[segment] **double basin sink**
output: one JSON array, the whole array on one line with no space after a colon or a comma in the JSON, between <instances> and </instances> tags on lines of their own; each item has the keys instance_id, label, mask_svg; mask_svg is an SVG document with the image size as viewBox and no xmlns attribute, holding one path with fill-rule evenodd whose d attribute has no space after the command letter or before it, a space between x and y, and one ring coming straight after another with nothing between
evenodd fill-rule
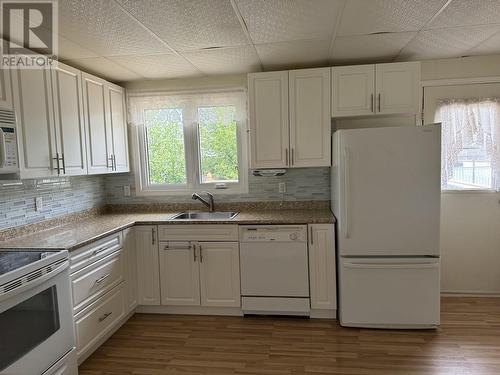
<instances>
[{"instance_id":1,"label":"double basin sink","mask_svg":"<svg viewBox=\"0 0 500 375\"><path fill-rule=\"evenodd\" d=\"M182 212L175 215L170 220L230 220L234 218L239 212L215 211L216 212Z\"/></svg>"}]
</instances>

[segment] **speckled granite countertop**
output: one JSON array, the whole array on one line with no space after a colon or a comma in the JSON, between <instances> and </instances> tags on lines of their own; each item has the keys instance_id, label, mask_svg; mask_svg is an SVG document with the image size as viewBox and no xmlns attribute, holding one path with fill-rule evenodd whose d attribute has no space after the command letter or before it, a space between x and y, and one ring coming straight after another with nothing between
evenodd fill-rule
<instances>
[{"instance_id":1,"label":"speckled granite countertop","mask_svg":"<svg viewBox=\"0 0 500 375\"><path fill-rule=\"evenodd\" d=\"M325 208L315 209L247 210L241 210L237 216L230 220L170 220L179 211L171 212L119 213L105 213L87 217L51 228L13 238L0 242L0 248L33 248L56 249L66 249L70 251L133 225L153 225L170 224L174 225L205 224L293 224L334 223L334 218L329 209Z\"/></svg>"}]
</instances>

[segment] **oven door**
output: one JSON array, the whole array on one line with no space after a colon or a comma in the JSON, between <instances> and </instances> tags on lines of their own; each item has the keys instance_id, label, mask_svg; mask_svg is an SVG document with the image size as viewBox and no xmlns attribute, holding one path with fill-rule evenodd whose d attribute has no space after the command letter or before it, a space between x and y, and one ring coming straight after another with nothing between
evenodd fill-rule
<instances>
[{"instance_id":1,"label":"oven door","mask_svg":"<svg viewBox=\"0 0 500 375\"><path fill-rule=\"evenodd\" d=\"M0 330L1 334L0 347L0 375L33 375L42 374L74 347L74 332L68 262L64 261L44 275L6 293L0 297Z\"/></svg>"}]
</instances>

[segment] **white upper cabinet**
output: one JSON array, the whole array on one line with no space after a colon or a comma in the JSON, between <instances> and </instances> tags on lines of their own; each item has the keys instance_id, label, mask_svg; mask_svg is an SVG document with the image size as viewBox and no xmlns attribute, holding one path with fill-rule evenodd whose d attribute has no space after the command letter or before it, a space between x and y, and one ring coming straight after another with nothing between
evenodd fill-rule
<instances>
[{"instance_id":1,"label":"white upper cabinet","mask_svg":"<svg viewBox=\"0 0 500 375\"><path fill-rule=\"evenodd\" d=\"M404 62L398 63L336 67L332 68L332 117L345 117L364 116L376 114L384 115L399 114L418 114L420 75L420 62Z\"/></svg>"},{"instance_id":2,"label":"white upper cabinet","mask_svg":"<svg viewBox=\"0 0 500 375\"><path fill-rule=\"evenodd\" d=\"M375 66L376 76L377 100L377 113L384 114L413 113L418 113L419 94L420 88L420 62L404 62L402 63L397 63L379 64Z\"/></svg>"},{"instance_id":3,"label":"white upper cabinet","mask_svg":"<svg viewBox=\"0 0 500 375\"><path fill-rule=\"evenodd\" d=\"M109 108L107 112L111 131L111 136L108 140L108 149L112 151L112 168L114 172L127 172L130 170L129 165L128 139L127 130L125 96L125 91L122 87L108 83L107 84L107 96Z\"/></svg>"},{"instance_id":4,"label":"white upper cabinet","mask_svg":"<svg viewBox=\"0 0 500 375\"><path fill-rule=\"evenodd\" d=\"M59 175L87 175L86 132L85 127L83 106L81 73L79 70L63 64L59 63L52 71L52 84L54 107L54 114L57 156L59 159Z\"/></svg>"},{"instance_id":5,"label":"white upper cabinet","mask_svg":"<svg viewBox=\"0 0 500 375\"><path fill-rule=\"evenodd\" d=\"M283 168L288 166L289 156L289 131L288 108L288 71L280 72L257 73L248 75L249 95L250 134L251 144L251 168Z\"/></svg>"},{"instance_id":6,"label":"white upper cabinet","mask_svg":"<svg viewBox=\"0 0 500 375\"><path fill-rule=\"evenodd\" d=\"M341 117L365 115L370 115L375 113L375 76L374 65L360 65L354 66L336 67L332 68L332 117Z\"/></svg>"},{"instance_id":7,"label":"white upper cabinet","mask_svg":"<svg viewBox=\"0 0 500 375\"><path fill-rule=\"evenodd\" d=\"M251 168L284 168L330 166L330 68L289 71L248 74L249 84L250 131L251 147Z\"/></svg>"},{"instance_id":8,"label":"white upper cabinet","mask_svg":"<svg viewBox=\"0 0 500 375\"><path fill-rule=\"evenodd\" d=\"M11 86L11 74L9 69L0 69L0 109L13 109L12 91Z\"/></svg>"},{"instance_id":9,"label":"white upper cabinet","mask_svg":"<svg viewBox=\"0 0 500 375\"><path fill-rule=\"evenodd\" d=\"M17 69L12 71L14 102L16 112L19 153L19 161L21 178L37 178L57 175L56 164L57 153L55 141L54 116L52 99L51 76L49 69Z\"/></svg>"},{"instance_id":10,"label":"white upper cabinet","mask_svg":"<svg viewBox=\"0 0 500 375\"><path fill-rule=\"evenodd\" d=\"M330 137L331 127L330 104L330 68L320 68L318 69L308 69L289 71L289 78L290 148L290 166L295 167L310 167L329 166L331 157L331 141Z\"/></svg>"},{"instance_id":11,"label":"white upper cabinet","mask_svg":"<svg viewBox=\"0 0 500 375\"><path fill-rule=\"evenodd\" d=\"M82 75L84 103L85 112L84 116L88 133L87 140L87 148L88 174L99 174L112 172L112 150L110 147L112 143L111 130L105 104L107 98L106 91L106 81L102 79L83 72Z\"/></svg>"}]
</instances>

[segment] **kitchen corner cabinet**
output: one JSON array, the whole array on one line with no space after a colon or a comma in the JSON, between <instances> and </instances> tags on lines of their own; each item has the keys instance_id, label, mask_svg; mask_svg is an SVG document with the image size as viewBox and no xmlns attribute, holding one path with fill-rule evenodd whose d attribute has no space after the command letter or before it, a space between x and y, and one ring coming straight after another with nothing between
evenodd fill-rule
<instances>
[{"instance_id":1,"label":"kitchen corner cabinet","mask_svg":"<svg viewBox=\"0 0 500 375\"><path fill-rule=\"evenodd\" d=\"M11 83L11 74L10 69L0 69L0 109L5 109L12 110L13 108L12 90Z\"/></svg>"},{"instance_id":2,"label":"kitchen corner cabinet","mask_svg":"<svg viewBox=\"0 0 500 375\"><path fill-rule=\"evenodd\" d=\"M420 62L403 62L401 63L394 63L336 67L332 67L332 117L348 117L378 115L407 114L418 114L420 78Z\"/></svg>"},{"instance_id":3,"label":"kitchen corner cabinet","mask_svg":"<svg viewBox=\"0 0 500 375\"><path fill-rule=\"evenodd\" d=\"M330 68L319 68L277 72L254 73L248 75L249 93L251 156L251 168L285 168L330 166Z\"/></svg>"},{"instance_id":4,"label":"kitchen corner cabinet","mask_svg":"<svg viewBox=\"0 0 500 375\"><path fill-rule=\"evenodd\" d=\"M308 226L309 232L309 269L310 281L311 303L311 308L321 310L335 310L337 306L336 301L336 268L334 225L332 224L313 224Z\"/></svg>"},{"instance_id":5,"label":"kitchen corner cabinet","mask_svg":"<svg viewBox=\"0 0 500 375\"><path fill-rule=\"evenodd\" d=\"M137 304L137 256L136 252L135 229L134 227L125 229L122 233L123 239L123 249L122 249L124 261L125 284L125 288L126 293L125 298L125 309L126 313L130 312L136 308Z\"/></svg>"},{"instance_id":6,"label":"kitchen corner cabinet","mask_svg":"<svg viewBox=\"0 0 500 375\"><path fill-rule=\"evenodd\" d=\"M160 305L160 281L159 272L158 233L157 226L134 226L136 250L137 270L137 301L139 305Z\"/></svg>"}]
</instances>

